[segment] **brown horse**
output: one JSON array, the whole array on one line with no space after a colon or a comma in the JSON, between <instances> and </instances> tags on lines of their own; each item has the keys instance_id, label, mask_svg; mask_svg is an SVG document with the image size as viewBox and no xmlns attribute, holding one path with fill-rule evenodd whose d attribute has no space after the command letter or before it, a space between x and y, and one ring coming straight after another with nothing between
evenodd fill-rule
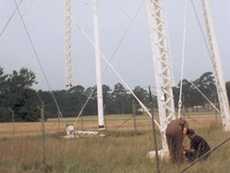
<instances>
[{"instance_id":1,"label":"brown horse","mask_svg":"<svg viewBox=\"0 0 230 173\"><path fill-rule=\"evenodd\" d=\"M168 125L166 131L166 136L169 150L170 154L170 157L173 162L179 164L183 162L184 161L183 148L183 143L184 137L186 133L189 126L186 120L182 118L181 118L171 121Z\"/></svg>"}]
</instances>

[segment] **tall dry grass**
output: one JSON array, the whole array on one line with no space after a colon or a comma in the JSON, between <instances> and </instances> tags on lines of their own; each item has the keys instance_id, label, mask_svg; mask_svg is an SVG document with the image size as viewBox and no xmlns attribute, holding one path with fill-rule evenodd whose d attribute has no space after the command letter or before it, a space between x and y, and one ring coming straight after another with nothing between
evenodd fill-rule
<instances>
[{"instance_id":1,"label":"tall dry grass","mask_svg":"<svg viewBox=\"0 0 230 173\"><path fill-rule=\"evenodd\" d=\"M154 172L154 161L151 161L146 158L146 153L153 149L153 139L150 131L144 131L137 134L127 131L117 132L107 132L107 137L100 137L82 138L74 140L67 140L61 139L55 136L50 136L47 138L46 153L47 160L45 170L42 161L42 143L40 137L34 137L10 139L2 139L0 142L0 173L42 173L46 172L53 173L147 173ZM189 171L191 173L217 173L228 173L230 169L230 144L227 144L216 152L212 154L208 161L200 163ZM198 129L198 132L207 139L212 146L217 144L228 136L230 136L230 134L223 133L221 129L213 125L208 128L202 129L204 128ZM161 171L164 173L178 173L186 164L178 167L168 162L161 162Z\"/></svg>"},{"instance_id":2,"label":"tall dry grass","mask_svg":"<svg viewBox=\"0 0 230 173\"><path fill-rule=\"evenodd\" d=\"M0 173L146 173L155 172L154 167L154 162L146 158L147 152L153 149L153 137L149 125L146 131L142 127L142 118L138 125L139 132L135 134L132 128L132 123L130 122L129 130L119 129L115 128L111 131L106 132L106 137L79 138L72 140L66 140L54 134L50 134L47 136L46 147L46 165L43 164L42 145L42 136L34 136L28 137L17 135L13 138L0 138ZM203 162L198 164L189 171L189 173L228 173L230 169L230 144L228 144L212 154L207 162ZM191 126L196 128L199 133L207 139L211 146L214 146L230 135L230 133L224 133L220 127L213 121L210 121L207 125L207 121L190 120L191 122ZM184 164L179 167L165 161L161 163L161 173L180 173L178 172L188 164ZM119 124L122 124L116 122L115 127ZM32 124L29 128L33 128ZM39 130L38 126L35 127Z\"/></svg>"}]
</instances>

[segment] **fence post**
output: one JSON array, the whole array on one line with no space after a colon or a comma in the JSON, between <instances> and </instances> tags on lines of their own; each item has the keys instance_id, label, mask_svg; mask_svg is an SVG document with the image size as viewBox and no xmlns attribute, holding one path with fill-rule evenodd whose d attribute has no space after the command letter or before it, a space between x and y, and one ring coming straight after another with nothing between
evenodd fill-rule
<instances>
[{"instance_id":1,"label":"fence post","mask_svg":"<svg viewBox=\"0 0 230 173\"><path fill-rule=\"evenodd\" d=\"M42 160L43 168L45 173L48 171L47 168L46 152L46 137L45 122L45 118L44 107L44 103L41 103L40 112L40 119L41 125L42 141Z\"/></svg>"},{"instance_id":2,"label":"fence post","mask_svg":"<svg viewBox=\"0 0 230 173\"><path fill-rule=\"evenodd\" d=\"M133 124L134 131L136 134L137 130L136 117L136 106L134 100L132 102L132 110Z\"/></svg>"},{"instance_id":3,"label":"fence post","mask_svg":"<svg viewBox=\"0 0 230 173\"><path fill-rule=\"evenodd\" d=\"M82 115L81 120L81 130L84 130L84 120Z\"/></svg>"},{"instance_id":4,"label":"fence post","mask_svg":"<svg viewBox=\"0 0 230 173\"><path fill-rule=\"evenodd\" d=\"M155 124L154 120L155 122L154 111L154 107L152 95L150 85L149 88L149 94L151 106L152 122L152 127L154 139L155 152L156 158L156 172L159 173L160 173L160 163L158 151L158 146L157 142L156 129Z\"/></svg>"},{"instance_id":5,"label":"fence post","mask_svg":"<svg viewBox=\"0 0 230 173\"><path fill-rule=\"evenodd\" d=\"M8 108L11 114L12 128L12 136L15 137L15 113L13 109L12 108Z\"/></svg>"}]
</instances>

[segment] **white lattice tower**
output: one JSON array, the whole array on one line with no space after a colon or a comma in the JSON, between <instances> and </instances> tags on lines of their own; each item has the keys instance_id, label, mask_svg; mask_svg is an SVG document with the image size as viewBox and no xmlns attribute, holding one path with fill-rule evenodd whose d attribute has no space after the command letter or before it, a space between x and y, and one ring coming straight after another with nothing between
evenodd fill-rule
<instances>
[{"instance_id":1,"label":"white lattice tower","mask_svg":"<svg viewBox=\"0 0 230 173\"><path fill-rule=\"evenodd\" d=\"M207 33L208 39L208 44L210 51L210 57L212 64L213 67L216 84L221 114L222 120L222 122L226 131L230 131L230 120L229 103L227 95L225 83L223 75L221 60L219 51L216 37L214 27L211 11L209 4L209 0L202 0L203 14L204 15L205 27Z\"/></svg>"},{"instance_id":2,"label":"white lattice tower","mask_svg":"<svg viewBox=\"0 0 230 173\"><path fill-rule=\"evenodd\" d=\"M162 143L163 150L168 150L166 139L165 132L167 125L171 120L175 119L175 113L173 93L172 88L172 84L171 71L169 63L169 56L167 38L165 27L164 18L163 12L161 6L161 0L146 0L147 9L149 21L153 54L154 70L157 91L158 101L159 117L161 129Z\"/></svg>"},{"instance_id":3,"label":"white lattice tower","mask_svg":"<svg viewBox=\"0 0 230 173\"><path fill-rule=\"evenodd\" d=\"M71 0L64 0L64 49L65 67L65 87L68 88L72 87L73 83L73 79L72 62L71 52L72 40L71 41L72 34L72 20L71 15L72 17L71 10Z\"/></svg>"},{"instance_id":4,"label":"white lattice tower","mask_svg":"<svg viewBox=\"0 0 230 173\"><path fill-rule=\"evenodd\" d=\"M97 97L98 115L98 124L100 129L104 129L105 128L104 121L104 113L103 98L102 81L102 74L101 69L102 55L100 45L100 41L99 26L97 10L97 0L93 0L93 13L94 29L95 47L96 65L96 73L97 91Z\"/></svg>"}]
</instances>

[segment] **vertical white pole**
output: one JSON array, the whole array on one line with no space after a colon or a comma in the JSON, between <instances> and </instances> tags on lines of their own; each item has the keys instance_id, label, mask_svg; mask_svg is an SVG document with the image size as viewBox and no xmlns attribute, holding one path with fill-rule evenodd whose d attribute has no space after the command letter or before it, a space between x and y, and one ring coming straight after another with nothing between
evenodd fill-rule
<instances>
[{"instance_id":1,"label":"vertical white pole","mask_svg":"<svg viewBox=\"0 0 230 173\"><path fill-rule=\"evenodd\" d=\"M96 72L97 90L97 98L98 116L98 121L99 129L101 129L105 128L104 121L104 115L103 102L103 98L102 81L102 76L101 67L102 57L100 45L100 38L98 22L97 5L97 0L93 0L93 8L94 28L95 46L96 65Z\"/></svg>"},{"instance_id":2,"label":"vertical white pole","mask_svg":"<svg viewBox=\"0 0 230 173\"><path fill-rule=\"evenodd\" d=\"M183 86L184 71L185 61L185 56L186 42L187 26L186 27L187 23L187 14L188 4L188 0L185 0L184 5L184 11L183 28L183 32L182 49L182 57L180 77L180 89L179 93L178 108L178 118L181 118L182 114L182 102Z\"/></svg>"},{"instance_id":3,"label":"vertical white pole","mask_svg":"<svg viewBox=\"0 0 230 173\"><path fill-rule=\"evenodd\" d=\"M168 154L168 150L167 143L165 133L168 122L175 118L175 112L173 96L172 89L172 83L171 72L168 57L168 46L165 28L164 18L160 0L146 0L146 3L150 29L151 42L153 54L154 70L155 74L155 78L157 90L158 102L159 116L161 129L161 133L162 149Z\"/></svg>"},{"instance_id":4,"label":"vertical white pole","mask_svg":"<svg viewBox=\"0 0 230 173\"><path fill-rule=\"evenodd\" d=\"M209 6L209 0L202 0L203 13L205 22L205 28L207 33L208 39L208 44L210 51L211 56L210 57L213 66L218 96L219 103L221 112L222 121L224 128L226 131L230 131L230 120L229 103L224 79L223 74L221 60L219 50L215 33L213 21L210 7Z\"/></svg>"},{"instance_id":5,"label":"vertical white pole","mask_svg":"<svg viewBox=\"0 0 230 173\"><path fill-rule=\"evenodd\" d=\"M71 87L72 87L73 83L72 65L71 52L72 54L71 50L72 42L71 44L72 31L71 24L72 26L71 11L71 0L64 0L64 49L65 67L65 86L67 89Z\"/></svg>"}]
</instances>

